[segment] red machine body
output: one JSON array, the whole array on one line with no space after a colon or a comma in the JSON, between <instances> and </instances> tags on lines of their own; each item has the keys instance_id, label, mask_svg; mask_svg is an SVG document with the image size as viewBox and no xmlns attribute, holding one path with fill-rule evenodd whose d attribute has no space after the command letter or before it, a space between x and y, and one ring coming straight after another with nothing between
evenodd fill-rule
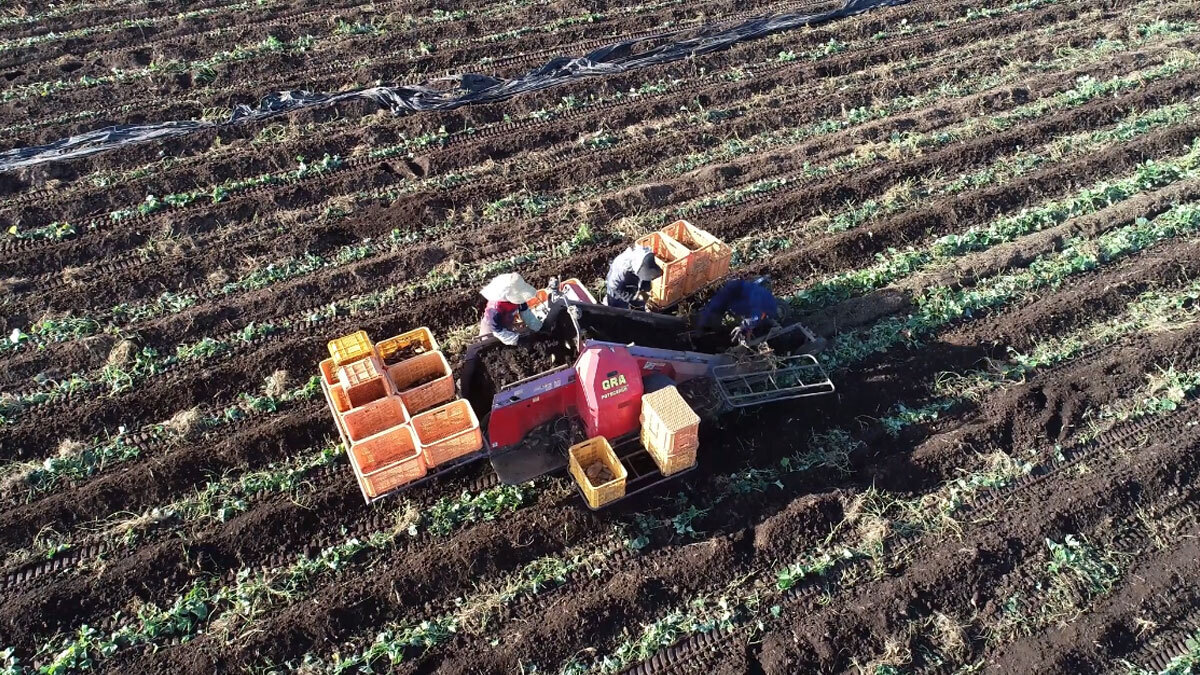
<instances>
[{"instance_id":1,"label":"red machine body","mask_svg":"<svg viewBox=\"0 0 1200 675\"><path fill-rule=\"evenodd\" d=\"M628 348L616 344L593 343L584 349L575 365L578 378L576 409L587 431L588 437L603 436L607 438L617 438L638 429L643 388L642 376L637 359L632 356Z\"/></svg>"},{"instance_id":2,"label":"red machine body","mask_svg":"<svg viewBox=\"0 0 1200 675\"><path fill-rule=\"evenodd\" d=\"M641 399L644 392L643 377L655 374L665 375L677 383L708 374L712 367L728 361L726 356L632 346L592 340L585 345L576 363L517 384L496 394L487 424L488 446L494 453L519 444L529 431L561 416L577 416L582 420L589 437L602 436L616 438L636 431L640 426Z\"/></svg>"}]
</instances>

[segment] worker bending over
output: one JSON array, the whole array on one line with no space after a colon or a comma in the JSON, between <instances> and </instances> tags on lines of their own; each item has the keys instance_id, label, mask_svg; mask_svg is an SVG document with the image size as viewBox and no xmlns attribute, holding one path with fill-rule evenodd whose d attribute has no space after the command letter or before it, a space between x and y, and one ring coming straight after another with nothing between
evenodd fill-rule
<instances>
[{"instance_id":1,"label":"worker bending over","mask_svg":"<svg viewBox=\"0 0 1200 675\"><path fill-rule=\"evenodd\" d=\"M635 245L629 247L615 258L609 268L606 280L606 292L605 304L612 307L626 309L644 310L652 281L662 276L662 271L656 262L653 250L644 246Z\"/></svg>"},{"instance_id":2,"label":"worker bending over","mask_svg":"<svg viewBox=\"0 0 1200 675\"><path fill-rule=\"evenodd\" d=\"M765 334L773 326L778 324L779 312L778 302L769 289L769 280L766 276L752 281L739 279L732 280L723 285L702 311L699 321L699 327L712 331L720 326L726 314L731 314L740 320L740 324L734 330L735 338L747 339Z\"/></svg>"},{"instance_id":3,"label":"worker bending over","mask_svg":"<svg viewBox=\"0 0 1200 675\"><path fill-rule=\"evenodd\" d=\"M518 316L529 329L536 331L540 326L540 322L529 309L527 302L534 297L536 290L517 273L507 273L496 277L484 287L481 291L487 302L480 324L480 336L493 335L506 345L515 345L522 336L516 331Z\"/></svg>"}]
</instances>

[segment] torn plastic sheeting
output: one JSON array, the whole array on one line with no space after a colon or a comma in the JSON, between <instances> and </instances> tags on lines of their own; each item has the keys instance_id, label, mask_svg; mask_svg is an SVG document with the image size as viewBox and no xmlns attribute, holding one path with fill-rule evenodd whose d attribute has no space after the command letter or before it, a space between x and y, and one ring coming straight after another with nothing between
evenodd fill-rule
<instances>
[{"instance_id":1,"label":"torn plastic sheeting","mask_svg":"<svg viewBox=\"0 0 1200 675\"><path fill-rule=\"evenodd\" d=\"M332 105L354 99L370 99L398 114L452 109L469 104L497 102L520 94L546 89L575 79L616 74L725 49L737 43L796 28L854 15L876 7L904 4L909 0L850 0L840 8L812 14L789 13L755 18L728 28L711 27L700 31L698 36L661 45L637 54L634 48L663 36L642 38L610 44L581 57L559 57L515 79L501 79L479 74L463 74L457 78L459 86L452 90L441 90L426 86L379 86L331 94L302 91L278 92L263 98L254 108L244 104L236 107L228 121L212 122L191 120L132 125L116 125L66 138L44 145L13 149L0 153L0 171L9 171L50 161L82 157L118 147L173 138L206 129L264 119L308 107Z\"/></svg>"}]
</instances>

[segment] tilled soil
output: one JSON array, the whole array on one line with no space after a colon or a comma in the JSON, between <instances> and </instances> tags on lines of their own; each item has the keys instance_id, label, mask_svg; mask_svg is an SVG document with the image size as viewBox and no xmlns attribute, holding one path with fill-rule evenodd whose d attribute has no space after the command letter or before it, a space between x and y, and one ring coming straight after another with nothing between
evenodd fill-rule
<instances>
[{"instance_id":1,"label":"tilled soil","mask_svg":"<svg viewBox=\"0 0 1200 675\"><path fill-rule=\"evenodd\" d=\"M329 339L361 328L377 338L427 325L446 349L459 385L483 420L497 390L573 361L574 348L557 338L482 350L473 372L464 364L483 305L476 288L496 271L580 279L591 289L632 237L683 216L734 246L734 275L770 274L780 295L872 265L877 256L980 228L1186 153L1200 135L1194 111L1151 125L1146 114L1197 103L1195 8L1188 3L1004 2L907 4L630 73L587 79L499 103L392 119L366 104L302 112L23 170L0 177L0 223L21 232L69 221L73 237L0 240L1 330L37 342L0 351L0 458L0 644L32 668L46 666L86 624L110 636L203 584L215 609L190 627L91 655L102 672L196 673L333 668L332 659L361 652L382 634L403 635L368 665L398 672L837 672L857 668L948 672L977 663L987 672L1100 672L1123 659L1143 659L1197 616L1197 435L1188 390L1145 388L1200 367L1200 330L1194 322L1149 323L1063 361L957 399L897 429L885 422L937 399L955 377L996 370L1045 341L1124 317L1145 293L1178 294L1184 315L1194 304L1200 245L1191 231L948 323L919 340L860 358L831 373L838 393L737 412L701 427L698 470L597 514L584 509L568 476L538 480L514 511L407 533L414 514L469 514L471 496L496 491L488 462L476 463L373 506L364 505L344 455L276 484L286 463L336 441L322 398L260 402L281 370L292 388L316 373ZM6 24L0 55L0 138L14 148L108 125L210 115L277 89L339 90L377 80L417 82L464 69L508 75L636 33L676 31L770 11L823 9L828 3L677 4L460 3L455 14L415 0L365 4L92 1ZM801 318L828 341L921 311L936 288L970 290L1061 250L1200 199L1197 176L1181 171L1158 187L832 302ZM1101 591L1072 597L1071 615L1009 621L1022 598L1053 607L1047 543L1071 536L1112 554L1114 574ZM228 597L247 579L386 532L394 542L323 566L286 593L256 595L237 611ZM923 531L892 511L872 521L870 505L885 497L927 506L966 485L952 525ZM975 178L841 229L828 226L836 214L969 175ZM598 318L586 326L593 337L673 349L724 350L650 328L631 336ZM222 182L284 172L328 153L348 160L334 171L215 194ZM90 452L120 435L119 451L36 489L19 476ZM211 70L164 66L262 42L270 36L309 48L226 59ZM1016 170L1023 153L1121 125L1125 134L1083 153L1060 147ZM150 76L26 96L22 87L152 68ZM189 205L115 219L109 213L192 189L204 194ZM1028 463L1029 478L987 482L982 476L999 452ZM826 553L834 562L783 593L778 571ZM234 482L254 492L199 516L188 510ZM1183 400L1142 417L1114 412L1166 394ZM858 537L882 542L872 557L845 557L835 548ZM456 615L455 629L427 640L404 633ZM963 138L910 147L904 144L966 128ZM803 464L839 438L845 453ZM1144 82L1132 74L1172 66L1176 72ZM688 624L701 601L724 609ZM1102 93L1085 93L1115 77L1132 82ZM231 345L226 351L195 350L206 337ZM125 19L153 19L138 29L113 27ZM589 466L595 484L612 477Z\"/></svg>"}]
</instances>

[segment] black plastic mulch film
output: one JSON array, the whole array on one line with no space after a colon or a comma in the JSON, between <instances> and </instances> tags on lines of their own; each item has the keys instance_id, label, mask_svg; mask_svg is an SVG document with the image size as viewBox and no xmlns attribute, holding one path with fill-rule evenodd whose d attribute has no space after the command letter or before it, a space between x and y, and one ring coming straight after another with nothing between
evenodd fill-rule
<instances>
[{"instance_id":1,"label":"black plastic mulch film","mask_svg":"<svg viewBox=\"0 0 1200 675\"><path fill-rule=\"evenodd\" d=\"M144 124L111 126L43 144L0 152L0 173L51 161L86 156L122 146L163 140L188 134L201 130L269 118L307 107L332 105L352 99L372 99L397 114L451 109L470 104L496 102L524 93L545 89L575 79L616 74L725 49L737 43L780 32L851 16L878 7L904 4L910 0L849 0L841 8L810 14L791 13L758 17L727 28L703 28L693 37L668 43L635 54L637 48L663 36L636 39L613 43L580 57L559 57L514 79L501 79L479 74L458 75L459 86L452 90L439 90L424 86L379 86L329 94L300 91L278 92L265 97L254 107L243 104L236 107L229 120L222 122L183 120Z\"/></svg>"}]
</instances>

